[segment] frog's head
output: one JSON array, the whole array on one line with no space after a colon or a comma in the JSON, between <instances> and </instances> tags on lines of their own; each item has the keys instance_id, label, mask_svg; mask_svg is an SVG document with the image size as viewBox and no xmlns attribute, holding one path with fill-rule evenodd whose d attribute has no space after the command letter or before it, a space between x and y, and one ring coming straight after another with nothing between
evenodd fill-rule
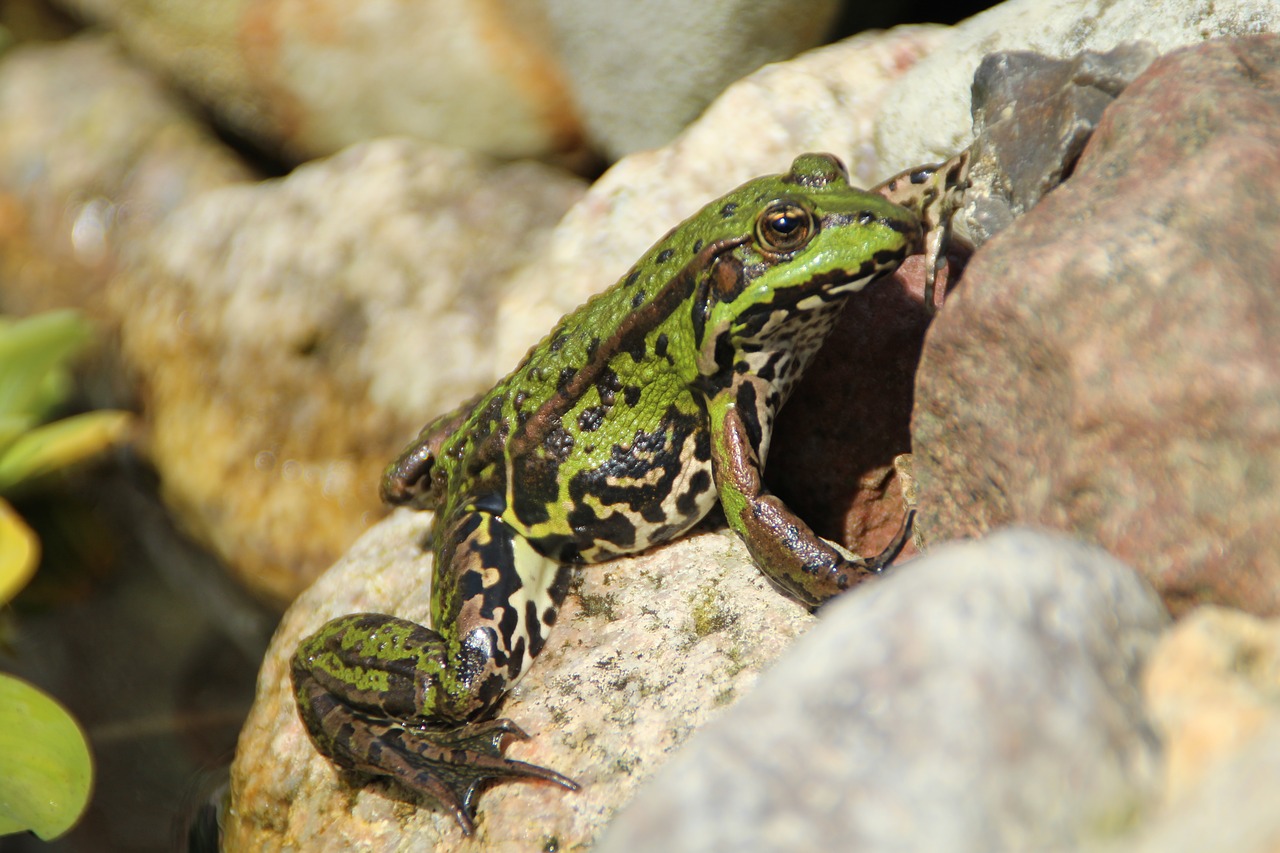
<instances>
[{"instance_id":1,"label":"frog's head","mask_svg":"<svg viewBox=\"0 0 1280 853\"><path fill-rule=\"evenodd\" d=\"M724 248L705 269L705 276L699 285L695 325L706 324L697 333L706 361L715 360L713 348L767 342L774 330L787 337L796 335L796 320L830 314L824 308L898 267L907 255L917 250L921 240L921 225L916 215L878 195L851 187L843 164L830 154L805 154L795 159L789 172L748 182L715 205L721 221L716 224Z\"/></svg>"}]
</instances>

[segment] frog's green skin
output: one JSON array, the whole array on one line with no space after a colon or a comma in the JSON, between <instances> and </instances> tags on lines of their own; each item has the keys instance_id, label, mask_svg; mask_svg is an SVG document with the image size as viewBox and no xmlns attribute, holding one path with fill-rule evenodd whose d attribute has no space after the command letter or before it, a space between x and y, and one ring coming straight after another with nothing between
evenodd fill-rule
<instances>
[{"instance_id":1,"label":"frog's green skin","mask_svg":"<svg viewBox=\"0 0 1280 853\"><path fill-rule=\"evenodd\" d=\"M481 782L494 777L535 776L574 789L577 784L556 772L503 758L503 737L525 735L508 720L486 721L507 691L542 650L569 585L569 565L635 552L680 536L720 501L727 517L769 579L811 607L881 570L895 556L904 536L877 558L862 559L820 538L764 487L761 477L775 415L833 324L845 298L896 267L922 244L920 195L899 194L914 210L849 186L843 166L830 154L797 157L789 173L756 179L709 205L663 238L621 281L563 319L512 374L475 400L429 424L387 471L382 488L387 501L435 509L432 629L385 615L359 614L336 619L302 642L292 664L299 711L318 747L341 766L392 778L443 803L470 833L473 795Z\"/></svg>"}]
</instances>

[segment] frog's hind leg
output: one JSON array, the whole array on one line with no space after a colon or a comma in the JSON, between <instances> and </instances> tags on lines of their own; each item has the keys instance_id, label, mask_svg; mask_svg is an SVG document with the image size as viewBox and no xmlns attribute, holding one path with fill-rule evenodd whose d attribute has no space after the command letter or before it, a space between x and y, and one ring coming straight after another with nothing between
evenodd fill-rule
<instances>
[{"instance_id":1,"label":"frog's hind leg","mask_svg":"<svg viewBox=\"0 0 1280 853\"><path fill-rule=\"evenodd\" d=\"M301 717L319 749L344 768L392 778L408 788L427 794L450 810L466 833L471 833L474 796L485 780L507 778L541 778L576 791L577 783L553 770L504 758L503 745L506 738L526 739L525 732L508 720L483 721L542 647L546 631L565 595L567 569L541 556L499 519L484 512L462 513L442 536L433 602L433 622L442 627L439 632L413 622L379 614L357 614L333 620L302 642L292 661L293 680Z\"/></svg>"}]
</instances>

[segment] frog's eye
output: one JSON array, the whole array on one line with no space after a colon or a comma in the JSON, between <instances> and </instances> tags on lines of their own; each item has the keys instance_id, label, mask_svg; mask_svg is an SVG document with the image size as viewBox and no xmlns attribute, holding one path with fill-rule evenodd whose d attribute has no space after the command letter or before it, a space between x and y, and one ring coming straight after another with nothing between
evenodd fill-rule
<instances>
[{"instance_id":1,"label":"frog's eye","mask_svg":"<svg viewBox=\"0 0 1280 853\"><path fill-rule=\"evenodd\" d=\"M772 204L759 215L756 222L756 239L760 247L771 253L782 253L793 252L808 243L816 233L816 224L810 211L793 201L780 201Z\"/></svg>"}]
</instances>

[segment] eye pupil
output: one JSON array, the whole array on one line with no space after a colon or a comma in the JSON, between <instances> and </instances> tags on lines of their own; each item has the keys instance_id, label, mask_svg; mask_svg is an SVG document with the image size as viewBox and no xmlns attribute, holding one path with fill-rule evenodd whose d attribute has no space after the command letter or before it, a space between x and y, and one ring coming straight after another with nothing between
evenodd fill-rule
<instances>
[{"instance_id":1,"label":"eye pupil","mask_svg":"<svg viewBox=\"0 0 1280 853\"><path fill-rule=\"evenodd\" d=\"M812 216L806 208L793 201L779 201L764 210L757 221L757 240L761 247L767 251L778 253L795 251L807 243L816 232Z\"/></svg>"},{"instance_id":2,"label":"eye pupil","mask_svg":"<svg viewBox=\"0 0 1280 853\"><path fill-rule=\"evenodd\" d=\"M772 226L775 231L784 235L788 235L801 225L799 218L784 213L780 213L772 222Z\"/></svg>"}]
</instances>

